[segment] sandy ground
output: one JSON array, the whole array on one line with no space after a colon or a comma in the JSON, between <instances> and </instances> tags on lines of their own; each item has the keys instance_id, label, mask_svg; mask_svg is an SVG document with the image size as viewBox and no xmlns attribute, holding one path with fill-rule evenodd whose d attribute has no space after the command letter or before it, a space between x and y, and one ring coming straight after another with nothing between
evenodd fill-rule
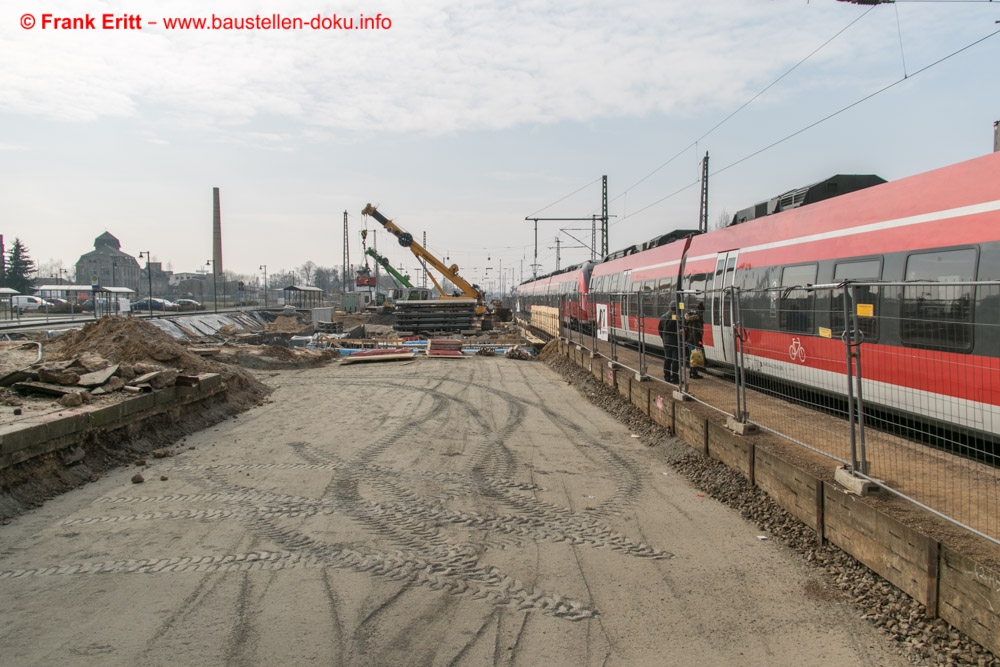
<instances>
[{"instance_id":1,"label":"sandy ground","mask_svg":"<svg viewBox=\"0 0 1000 667\"><path fill-rule=\"evenodd\" d=\"M351 365L267 373L273 400L176 444L174 457L147 460L147 466L119 470L0 527L0 643L3 665L553 665L903 665L890 641L867 624L790 550L762 536L733 511L702 495L663 463L666 449L684 446L670 440L651 446L581 399L576 390L541 363L479 358ZM129 482L137 471L147 479L142 485Z\"/></svg>"}]
</instances>

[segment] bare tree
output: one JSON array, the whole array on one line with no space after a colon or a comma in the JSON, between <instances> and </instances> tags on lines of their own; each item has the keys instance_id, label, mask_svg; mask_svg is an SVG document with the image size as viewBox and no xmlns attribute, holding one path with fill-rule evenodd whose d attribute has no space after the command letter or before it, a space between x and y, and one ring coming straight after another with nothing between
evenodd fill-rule
<instances>
[{"instance_id":1,"label":"bare tree","mask_svg":"<svg viewBox=\"0 0 1000 667\"><path fill-rule=\"evenodd\" d=\"M299 272L303 279L303 285L312 285L317 266L312 260L306 262L300 267Z\"/></svg>"},{"instance_id":2,"label":"bare tree","mask_svg":"<svg viewBox=\"0 0 1000 667\"><path fill-rule=\"evenodd\" d=\"M719 213L714 225L711 226L711 229L715 230L722 229L726 227L731 223L732 219L732 214L730 214L728 210L724 209Z\"/></svg>"},{"instance_id":3,"label":"bare tree","mask_svg":"<svg viewBox=\"0 0 1000 667\"><path fill-rule=\"evenodd\" d=\"M65 278L72 281L74 278L69 272L65 270L64 264L61 259L51 259L47 262L38 263L37 268L37 278L54 278L58 279Z\"/></svg>"}]
</instances>

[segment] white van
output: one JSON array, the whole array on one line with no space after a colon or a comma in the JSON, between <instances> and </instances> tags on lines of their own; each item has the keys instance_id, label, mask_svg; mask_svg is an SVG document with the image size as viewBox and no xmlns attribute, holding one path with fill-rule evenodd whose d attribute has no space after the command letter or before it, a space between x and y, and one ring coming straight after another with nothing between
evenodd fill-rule
<instances>
[{"instance_id":1,"label":"white van","mask_svg":"<svg viewBox=\"0 0 1000 667\"><path fill-rule=\"evenodd\" d=\"M16 295L11 297L12 308L19 313L30 311L40 310L53 306L49 302L37 296L20 295Z\"/></svg>"}]
</instances>

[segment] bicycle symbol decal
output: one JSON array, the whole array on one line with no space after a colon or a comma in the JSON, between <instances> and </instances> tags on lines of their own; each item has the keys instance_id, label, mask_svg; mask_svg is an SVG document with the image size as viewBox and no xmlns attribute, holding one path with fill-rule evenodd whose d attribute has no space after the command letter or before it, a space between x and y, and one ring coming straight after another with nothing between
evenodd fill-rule
<instances>
[{"instance_id":1,"label":"bicycle symbol decal","mask_svg":"<svg viewBox=\"0 0 1000 667\"><path fill-rule=\"evenodd\" d=\"M788 349L790 359L794 361L797 357L800 363L805 363L806 359L806 353L804 348L801 344L799 338L793 338L791 344Z\"/></svg>"}]
</instances>

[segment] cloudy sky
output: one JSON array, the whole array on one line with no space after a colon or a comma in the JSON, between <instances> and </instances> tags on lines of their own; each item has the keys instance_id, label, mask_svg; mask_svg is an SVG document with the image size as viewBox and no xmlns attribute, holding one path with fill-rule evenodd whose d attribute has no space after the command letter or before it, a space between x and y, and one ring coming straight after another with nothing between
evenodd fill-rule
<instances>
[{"instance_id":1,"label":"cloudy sky","mask_svg":"<svg viewBox=\"0 0 1000 667\"><path fill-rule=\"evenodd\" d=\"M104 230L116 235L131 255L147 250L175 271L197 271L211 255L212 187L221 187L225 269L248 274L296 268L308 260L327 267L343 263L343 212L348 211L352 262L360 257L361 210L369 202L463 270L464 275L481 282L530 276L535 246L530 216L585 217L600 213L600 176L608 175L611 250L697 223L699 159L710 153L710 219L836 173L875 173L891 180L975 157L992 150L993 121L999 120L1000 4L983 2L902 2L872 8L828 0L681 2L677 0L439 1L219 0L3 0L0 10L0 230L8 245L20 236L37 262L71 266ZM379 30L167 30L166 19L274 16L304 19L381 15ZM563 266L590 257L590 223L541 222L538 235L540 273L555 269L557 237ZM96 30L56 31L42 16L96 18ZM378 248L404 270L417 266L411 254L380 233ZM142 30L101 30L103 15L141 17ZM780 141L834 113L831 118L784 141Z\"/></svg>"}]
</instances>

